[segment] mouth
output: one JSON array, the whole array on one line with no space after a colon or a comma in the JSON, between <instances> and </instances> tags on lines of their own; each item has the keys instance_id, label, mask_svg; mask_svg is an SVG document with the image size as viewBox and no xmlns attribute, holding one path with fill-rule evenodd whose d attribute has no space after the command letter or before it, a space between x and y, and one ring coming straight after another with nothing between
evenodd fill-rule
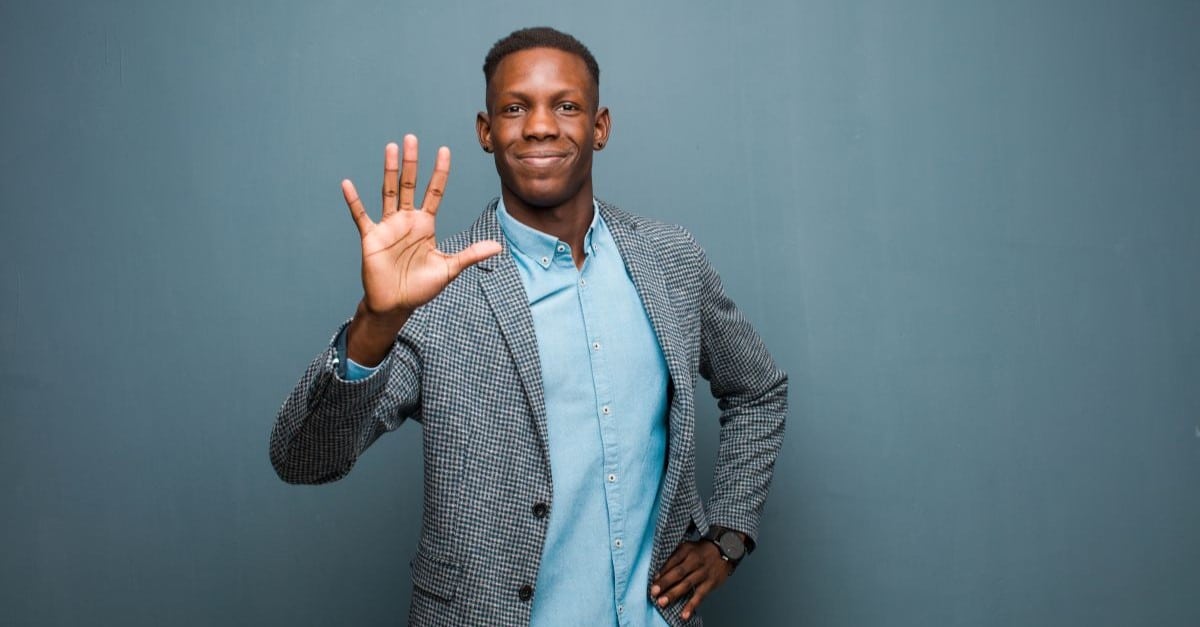
<instances>
[{"instance_id":1,"label":"mouth","mask_svg":"<svg viewBox=\"0 0 1200 627\"><path fill-rule=\"evenodd\" d=\"M526 166L537 169L549 168L557 165L565 161L568 157L568 153L560 151L532 151L530 152L517 154L516 157L519 162Z\"/></svg>"}]
</instances>

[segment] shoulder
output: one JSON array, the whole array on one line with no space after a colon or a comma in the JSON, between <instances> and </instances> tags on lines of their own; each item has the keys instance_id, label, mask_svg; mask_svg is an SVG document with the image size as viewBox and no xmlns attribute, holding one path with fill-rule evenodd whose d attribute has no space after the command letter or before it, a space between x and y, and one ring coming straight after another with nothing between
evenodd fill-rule
<instances>
[{"instance_id":1,"label":"shoulder","mask_svg":"<svg viewBox=\"0 0 1200 627\"><path fill-rule=\"evenodd\" d=\"M692 262L703 259L703 250L693 235L683 226L627 212L610 203L601 200L599 202L603 216L610 230L616 233L627 233L634 234L654 246L655 250L663 253L662 259Z\"/></svg>"}]
</instances>

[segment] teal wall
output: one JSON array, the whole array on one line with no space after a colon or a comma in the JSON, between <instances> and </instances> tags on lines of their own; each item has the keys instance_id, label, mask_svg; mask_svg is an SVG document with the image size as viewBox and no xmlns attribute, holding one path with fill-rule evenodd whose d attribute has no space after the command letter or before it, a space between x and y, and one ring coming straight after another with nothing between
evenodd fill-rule
<instances>
[{"instance_id":1,"label":"teal wall","mask_svg":"<svg viewBox=\"0 0 1200 627\"><path fill-rule=\"evenodd\" d=\"M5 625L394 625L404 619L420 504L419 432L412 424L378 442L346 480L326 487L293 487L276 479L265 453L275 411L304 367L358 300L357 240L337 183L348 176L368 190L378 185L382 145L408 131L456 151L441 232L463 228L499 189L491 162L475 145L472 119L482 100L481 60L490 43L518 26L546 22L578 34L598 56L615 135L597 163L597 192L622 207L692 228L792 379L793 413L757 552L704 610L713 625L1190 627L1200 624L1200 66L1200 2L1027 1L560 2L280 2L5 2L0 5L0 498L0 611ZM717 426L711 402L700 438L711 466Z\"/></svg>"}]
</instances>

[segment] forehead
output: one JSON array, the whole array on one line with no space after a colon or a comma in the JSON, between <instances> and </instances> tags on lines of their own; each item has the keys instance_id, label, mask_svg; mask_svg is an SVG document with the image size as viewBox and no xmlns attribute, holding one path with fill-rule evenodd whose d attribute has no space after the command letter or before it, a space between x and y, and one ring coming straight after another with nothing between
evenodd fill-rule
<instances>
[{"instance_id":1,"label":"forehead","mask_svg":"<svg viewBox=\"0 0 1200 627\"><path fill-rule=\"evenodd\" d=\"M556 91L575 89L589 93L594 85L585 61L575 54L552 48L533 48L512 53L504 57L497 66L494 74L488 86L489 95L503 93L509 91L527 91L545 89L552 89Z\"/></svg>"}]
</instances>

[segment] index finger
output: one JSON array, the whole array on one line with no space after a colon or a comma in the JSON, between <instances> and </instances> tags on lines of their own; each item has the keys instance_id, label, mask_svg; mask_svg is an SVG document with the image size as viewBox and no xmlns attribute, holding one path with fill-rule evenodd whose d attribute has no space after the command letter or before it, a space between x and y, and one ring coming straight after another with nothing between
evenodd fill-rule
<instances>
[{"instance_id":1,"label":"index finger","mask_svg":"<svg viewBox=\"0 0 1200 627\"><path fill-rule=\"evenodd\" d=\"M681 564L687 555L686 542L680 544L676 549L669 557L665 564L661 568L652 582L659 585L663 581L667 574Z\"/></svg>"},{"instance_id":2,"label":"index finger","mask_svg":"<svg viewBox=\"0 0 1200 627\"><path fill-rule=\"evenodd\" d=\"M399 147L394 143L388 143L385 148L385 168L382 189L382 212L385 217L397 210L398 192L399 158Z\"/></svg>"},{"instance_id":3,"label":"index finger","mask_svg":"<svg viewBox=\"0 0 1200 627\"><path fill-rule=\"evenodd\" d=\"M443 146L438 150L435 168L428 185L422 205L422 210L435 216L443 196L448 176L450 164L450 152L447 147Z\"/></svg>"},{"instance_id":4,"label":"index finger","mask_svg":"<svg viewBox=\"0 0 1200 627\"><path fill-rule=\"evenodd\" d=\"M678 559L669 560L664 566L652 583L652 593L656 596L662 596L665 592L674 588L687 579L695 570L690 553L682 556Z\"/></svg>"}]
</instances>

